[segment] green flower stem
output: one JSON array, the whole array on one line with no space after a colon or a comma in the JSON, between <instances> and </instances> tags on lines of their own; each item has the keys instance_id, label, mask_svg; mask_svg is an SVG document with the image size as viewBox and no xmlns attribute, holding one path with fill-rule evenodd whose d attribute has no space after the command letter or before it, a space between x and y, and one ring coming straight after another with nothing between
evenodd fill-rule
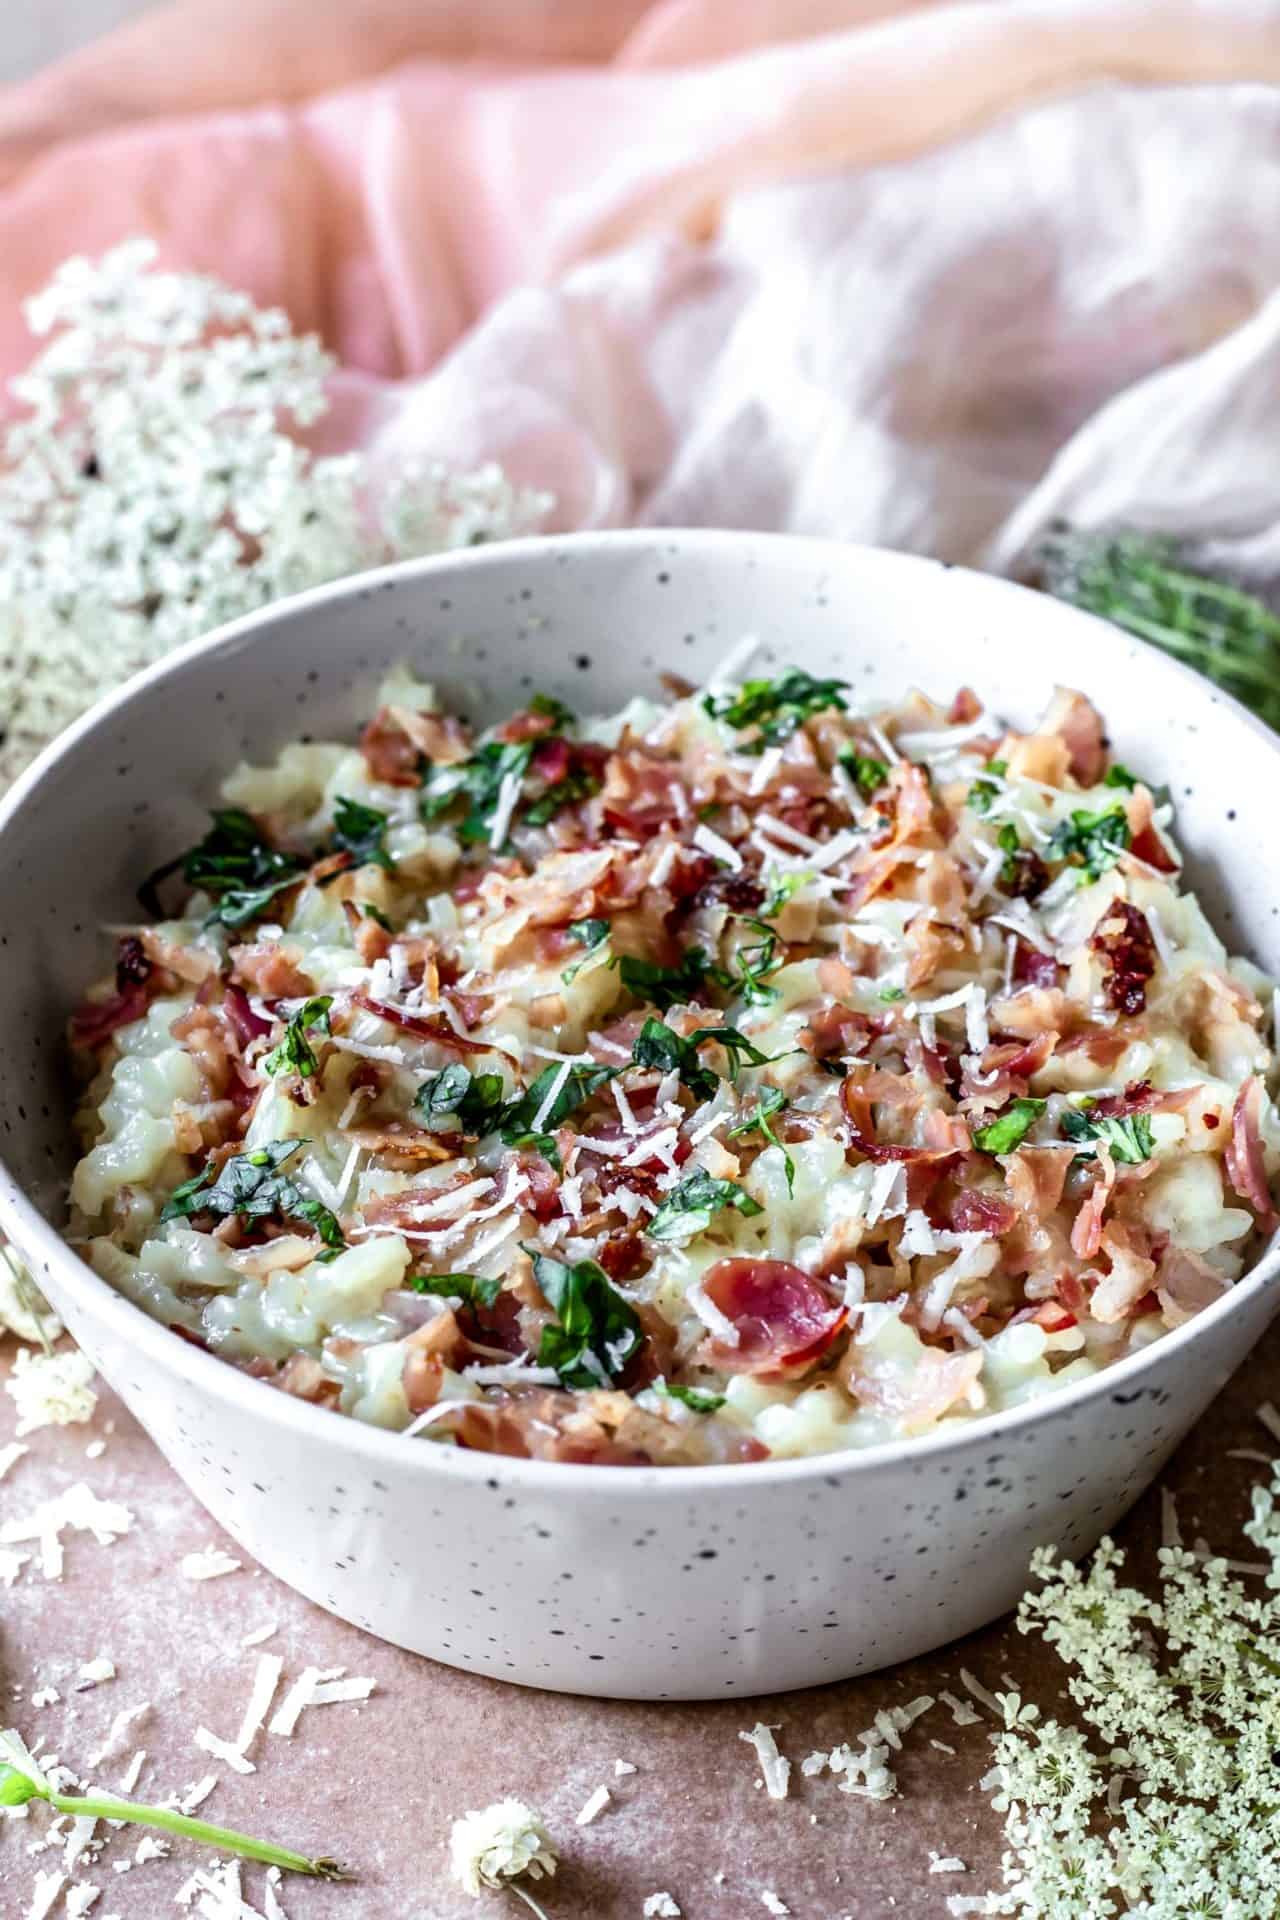
<instances>
[{"instance_id":1,"label":"green flower stem","mask_svg":"<svg viewBox=\"0 0 1280 1920\"><path fill-rule=\"evenodd\" d=\"M157 1828L231 1854L296 1873L334 1882L347 1877L337 1862L326 1858L312 1858L167 1808L144 1805L109 1795L77 1796L38 1791L33 1797L45 1798L53 1809L63 1814L126 1822Z\"/></svg>"}]
</instances>

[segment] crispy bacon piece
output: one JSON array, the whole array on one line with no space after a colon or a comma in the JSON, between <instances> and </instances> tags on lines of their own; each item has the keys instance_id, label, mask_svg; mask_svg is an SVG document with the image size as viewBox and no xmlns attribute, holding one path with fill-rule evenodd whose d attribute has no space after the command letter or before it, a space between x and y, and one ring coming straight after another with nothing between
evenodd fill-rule
<instances>
[{"instance_id":1,"label":"crispy bacon piece","mask_svg":"<svg viewBox=\"0 0 1280 1920\"><path fill-rule=\"evenodd\" d=\"M748 1462L769 1457L764 1445L724 1422L707 1419L680 1425L636 1407L625 1393L602 1391L574 1395L552 1389L539 1388L489 1394L483 1402L451 1402L435 1424L454 1434L460 1446L482 1452L579 1464L664 1465Z\"/></svg>"},{"instance_id":2,"label":"crispy bacon piece","mask_svg":"<svg viewBox=\"0 0 1280 1920\"><path fill-rule=\"evenodd\" d=\"M961 1084L961 1094L966 1101L983 1108L996 1108L1004 1105L1012 1098L1025 1096L1031 1079L1048 1061L1058 1042L1059 1034L1051 1029L1036 1035L1034 1039L996 1042L985 1048L977 1073L966 1073Z\"/></svg>"},{"instance_id":3,"label":"crispy bacon piece","mask_svg":"<svg viewBox=\"0 0 1280 1920\"><path fill-rule=\"evenodd\" d=\"M1229 1290L1229 1282L1196 1253L1167 1245L1157 1264L1155 1287L1166 1324L1172 1327L1182 1324L1213 1303Z\"/></svg>"},{"instance_id":4,"label":"crispy bacon piece","mask_svg":"<svg viewBox=\"0 0 1280 1920\"><path fill-rule=\"evenodd\" d=\"M1017 1213L1015 1207L997 1195L973 1189L961 1189L954 1197L948 1210L951 1226L955 1232L977 1232L998 1237L1009 1231L1016 1223Z\"/></svg>"},{"instance_id":5,"label":"crispy bacon piece","mask_svg":"<svg viewBox=\"0 0 1280 1920\"><path fill-rule=\"evenodd\" d=\"M1224 1152L1224 1160L1229 1180L1236 1194L1247 1202L1258 1215L1259 1223L1265 1231L1272 1232L1278 1223L1267 1179L1260 1134L1264 1090L1261 1080L1252 1074L1239 1090L1233 1109L1231 1135Z\"/></svg>"},{"instance_id":6,"label":"crispy bacon piece","mask_svg":"<svg viewBox=\"0 0 1280 1920\"><path fill-rule=\"evenodd\" d=\"M1160 873L1173 873L1177 871L1177 864L1170 855L1157 829L1148 823L1132 835L1129 852Z\"/></svg>"},{"instance_id":7,"label":"crispy bacon piece","mask_svg":"<svg viewBox=\"0 0 1280 1920\"><path fill-rule=\"evenodd\" d=\"M314 984L279 942L233 948L231 955L231 979L268 1001L284 998L306 998L314 993Z\"/></svg>"},{"instance_id":8,"label":"crispy bacon piece","mask_svg":"<svg viewBox=\"0 0 1280 1920\"><path fill-rule=\"evenodd\" d=\"M815 1279L788 1261L730 1257L715 1263L704 1277L704 1290L711 1303L738 1328L739 1342L734 1347L713 1337L699 1350L706 1363L729 1372L766 1377L792 1377L809 1369L826 1353L847 1323L848 1311Z\"/></svg>"},{"instance_id":9,"label":"crispy bacon piece","mask_svg":"<svg viewBox=\"0 0 1280 1920\"><path fill-rule=\"evenodd\" d=\"M1054 988L1058 986L1063 969L1053 955L1048 954L1019 938L1016 942L1012 975L1014 985L1029 985L1045 988Z\"/></svg>"},{"instance_id":10,"label":"crispy bacon piece","mask_svg":"<svg viewBox=\"0 0 1280 1920\"><path fill-rule=\"evenodd\" d=\"M1100 1250L1109 1261L1109 1270L1094 1288L1089 1306L1094 1318L1104 1324L1113 1324L1128 1317L1151 1288L1157 1265L1149 1255L1149 1238L1139 1225L1112 1220L1101 1234Z\"/></svg>"},{"instance_id":11,"label":"crispy bacon piece","mask_svg":"<svg viewBox=\"0 0 1280 1920\"><path fill-rule=\"evenodd\" d=\"M1056 1051L1059 1056L1082 1054L1092 1063L1105 1069L1115 1066L1135 1037L1133 1029L1086 1022L1059 1040Z\"/></svg>"},{"instance_id":12,"label":"crispy bacon piece","mask_svg":"<svg viewBox=\"0 0 1280 1920\"><path fill-rule=\"evenodd\" d=\"M1106 1145L1100 1141L1095 1145L1099 1174L1077 1214L1071 1233L1071 1247L1080 1259L1089 1260L1096 1258L1101 1246L1104 1213L1115 1184L1116 1168Z\"/></svg>"},{"instance_id":13,"label":"crispy bacon piece","mask_svg":"<svg viewBox=\"0 0 1280 1920\"><path fill-rule=\"evenodd\" d=\"M369 722L360 735L359 746L371 778L381 784L404 787L415 787L421 784L421 752L389 709L381 708Z\"/></svg>"},{"instance_id":14,"label":"crispy bacon piece","mask_svg":"<svg viewBox=\"0 0 1280 1920\"><path fill-rule=\"evenodd\" d=\"M100 1001L86 1001L72 1014L69 1024L69 1038L72 1048L94 1052L109 1042L119 1028L144 1017L151 1002L146 983L138 982Z\"/></svg>"},{"instance_id":15,"label":"crispy bacon piece","mask_svg":"<svg viewBox=\"0 0 1280 1920\"><path fill-rule=\"evenodd\" d=\"M977 719L984 709L973 690L966 685L957 690L947 714L948 722L953 725L967 724Z\"/></svg>"},{"instance_id":16,"label":"crispy bacon piece","mask_svg":"<svg viewBox=\"0 0 1280 1920\"><path fill-rule=\"evenodd\" d=\"M678 763L656 759L635 748L611 755L606 764L601 804L605 820L615 829L644 842L663 828L689 821L693 812L682 782Z\"/></svg>"},{"instance_id":17,"label":"crispy bacon piece","mask_svg":"<svg viewBox=\"0 0 1280 1920\"><path fill-rule=\"evenodd\" d=\"M1141 910L1127 902L1116 899L1107 908L1090 937L1089 946L1102 960L1105 974L1104 991L1108 1006L1120 1013L1135 1015L1145 1010L1147 984L1155 972L1157 953L1149 924Z\"/></svg>"},{"instance_id":18,"label":"crispy bacon piece","mask_svg":"<svg viewBox=\"0 0 1280 1920\"><path fill-rule=\"evenodd\" d=\"M910 1146L880 1142L874 1135L870 1100L866 1082L849 1077L841 1085L841 1099L848 1122L852 1145L863 1157L879 1163L894 1161L921 1163L944 1161L968 1149L971 1143L967 1128L960 1119L934 1111L926 1116L925 1126L933 1136L926 1146ZM878 1076L875 1086L890 1076Z\"/></svg>"},{"instance_id":19,"label":"crispy bacon piece","mask_svg":"<svg viewBox=\"0 0 1280 1920\"><path fill-rule=\"evenodd\" d=\"M1024 1146L1011 1155L1005 1163L1005 1176L1014 1205L1034 1224L1048 1218L1060 1205L1067 1175L1074 1157L1074 1150L1055 1146Z\"/></svg>"},{"instance_id":20,"label":"crispy bacon piece","mask_svg":"<svg viewBox=\"0 0 1280 1920\"><path fill-rule=\"evenodd\" d=\"M395 1026L419 1038L431 1041L446 1049L465 1054L493 1052L508 1060L511 1056L488 1041L461 1036L445 1021L414 1013L403 1008L376 1000L361 991L352 995L355 1003Z\"/></svg>"},{"instance_id":21,"label":"crispy bacon piece","mask_svg":"<svg viewBox=\"0 0 1280 1920\"><path fill-rule=\"evenodd\" d=\"M1037 729L1037 735L1061 738L1067 750L1069 771L1081 786L1092 787L1102 778L1106 765L1108 744L1101 717L1086 696L1072 689L1058 688L1050 705Z\"/></svg>"},{"instance_id":22,"label":"crispy bacon piece","mask_svg":"<svg viewBox=\"0 0 1280 1920\"><path fill-rule=\"evenodd\" d=\"M242 1052L256 1039L268 1037L272 1030L272 1021L255 1013L244 990L235 984L229 984L224 992L223 1009Z\"/></svg>"},{"instance_id":23,"label":"crispy bacon piece","mask_svg":"<svg viewBox=\"0 0 1280 1920\"><path fill-rule=\"evenodd\" d=\"M128 935L121 938L118 945L115 972L117 993L124 993L130 986L144 983L153 971L154 962L147 952L142 940L137 935Z\"/></svg>"},{"instance_id":24,"label":"crispy bacon piece","mask_svg":"<svg viewBox=\"0 0 1280 1920\"><path fill-rule=\"evenodd\" d=\"M325 1375L319 1361L305 1352L299 1351L290 1356L274 1375L273 1385L290 1395L319 1406L336 1407L340 1396L340 1382Z\"/></svg>"}]
</instances>

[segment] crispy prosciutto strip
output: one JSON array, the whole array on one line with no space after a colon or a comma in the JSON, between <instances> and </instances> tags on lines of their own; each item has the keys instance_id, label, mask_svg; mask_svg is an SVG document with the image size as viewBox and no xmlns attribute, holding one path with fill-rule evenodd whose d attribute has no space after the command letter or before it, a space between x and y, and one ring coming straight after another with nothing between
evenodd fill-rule
<instances>
[{"instance_id":1,"label":"crispy prosciutto strip","mask_svg":"<svg viewBox=\"0 0 1280 1920\"><path fill-rule=\"evenodd\" d=\"M1104 1213L1115 1184L1116 1168L1105 1143L1099 1140L1095 1146L1099 1175L1078 1212L1071 1231L1071 1247L1081 1259L1090 1260L1095 1259L1101 1247Z\"/></svg>"},{"instance_id":2,"label":"crispy prosciutto strip","mask_svg":"<svg viewBox=\"0 0 1280 1920\"><path fill-rule=\"evenodd\" d=\"M355 1004L418 1038L434 1042L442 1047L462 1054L495 1053L506 1059L511 1059L510 1055L489 1041L458 1034L447 1022L411 1012L395 1005L379 1001L362 992L353 994Z\"/></svg>"},{"instance_id":3,"label":"crispy prosciutto strip","mask_svg":"<svg viewBox=\"0 0 1280 1920\"><path fill-rule=\"evenodd\" d=\"M1059 688L1037 731L1039 735L1056 736L1062 740L1067 750L1069 772L1082 786L1091 787L1103 777L1107 758L1107 741L1101 717L1086 696L1071 689Z\"/></svg>"},{"instance_id":4,"label":"crispy prosciutto strip","mask_svg":"<svg viewBox=\"0 0 1280 1920\"><path fill-rule=\"evenodd\" d=\"M703 1288L711 1304L737 1328L738 1344L732 1347L712 1337L699 1351L706 1363L727 1371L766 1377L791 1376L804 1372L825 1354L847 1323L848 1309L834 1300L828 1290L799 1267L781 1260L730 1258L715 1263L704 1277Z\"/></svg>"},{"instance_id":5,"label":"crispy prosciutto strip","mask_svg":"<svg viewBox=\"0 0 1280 1920\"><path fill-rule=\"evenodd\" d=\"M1241 1087L1233 1108L1231 1137L1223 1154L1229 1180L1236 1193L1254 1209L1264 1230L1272 1232L1278 1223L1267 1180L1260 1136L1260 1128L1264 1091L1261 1080L1254 1074Z\"/></svg>"},{"instance_id":6,"label":"crispy prosciutto strip","mask_svg":"<svg viewBox=\"0 0 1280 1920\"><path fill-rule=\"evenodd\" d=\"M1017 1209L1000 1196L972 1189L961 1189L952 1200L949 1210L951 1225L956 1232L977 1232L997 1237L1009 1231L1016 1224Z\"/></svg>"},{"instance_id":7,"label":"crispy prosciutto strip","mask_svg":"<svg viewBox=\"0 0 1280 1920\"><path fill-rule=\"evenodd\" d=\"M150 999L146 985L135 981L120 991L100 1001L86 1001L72 1014L69 1024L69 1037L72 1047L86 1051L95 1051L108 1043L118 1029L140 1019L146 1014Z\"/></svg>"},{"instance_id":8,"label":"crispy prosciutto strip","mask_svg":"<svg viewBox=\"0 0 1280 1920\"><path fill-rule=\"evenodd\" d=\"M1107 1004L1117 1012L1135 1016L1143 1011L1146 1004L1146 988L1155 971L1157 955L1151 930L1144 914L1128 902L1115 899L1107 909L1090 936L1089 947L1101 959L1105 973L1104 992Z\"/></svg>"}]
</instances>

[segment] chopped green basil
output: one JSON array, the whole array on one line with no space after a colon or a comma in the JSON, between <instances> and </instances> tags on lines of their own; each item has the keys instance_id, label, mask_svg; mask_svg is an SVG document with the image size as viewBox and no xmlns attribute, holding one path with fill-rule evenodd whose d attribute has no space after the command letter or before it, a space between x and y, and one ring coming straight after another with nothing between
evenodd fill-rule
<instances>
[{"instance_id":1,"label":"chopped green basil","mask_svg":"<svg viewBox=\"0 0 1280 1920\"><path fill-rule=\"evenodd\" d=\"M522 819L528 826L544 826L565 807L590 798L600 790L601 784L600 778L586 768L579 767L570 770L564 778L553 784L523 810Z\"/></svg>"},{"instance_id":2,"label":"chopped green basil","mask_svg":"<svg viewBox=\"0 0 1280 1920\"><path fill-rule=\"evenodd\" d=\"M272 1076L291 1071L305 1078L314 1077L318 1070L318 1059L307 1037L309 1033L319 1033L327 1036L330 1032L329 1011L332 1005L332 995L311 998L290 1018L281 1041L262 1061L263 1069Z\"/></svg>"},{"instance_id":3,"label":"chopped green basil","mask_svg":"<svg viewBox=\"0 0 1280 1920\"><path fill-rule=\"evenodd\" d=\"M711 977L749 1005L762 1005L774 1003L779 997L777 989L766 983L766 976L777 968L778 935L761 919L743 915L744 923L760 933L759 940L739 946L733 957L737 972L715 969Z\"/></svg>"},{"instance_id":4,"label":"chopped green basil","mask_svg":"<svg viewBox=\"0 0 1280 1920\"><path fill-rule=\"evenodd\" d=\"M843 750L838 756L839 764L847 770L855 784L863 794L870 798L887 780L889 771L887 763L875 757L862 754L851 747Z\"/></svg>"},{"instance_id":5,"label":"chopped green basil","mask_svg":"<svg viewBox=\"0 0 1280 1920\"><path fill-rule=\"evenodd\" d=\"M762 752L766 746L783 744L814 714L825 709L848 710L842 694L849 683L836 679L817 679L802 669L792 668L776 680L761 678L746 681L736 693L708 694L703 699L703 708L710 717L725 720L734 728L756 727L756 737L742 749L750 753Z\"/></svg>"},{"instance_id":6,"label":"chopped green basil","mask_svg":"<svg viewBox=\"0 0 1280 1920\"><path fill-rule=\"evenodd\" d=\"M888 986L880 990L878 997L881 1002L887 1004L904 1000L906 996L903 988L895 986Z\"/></svg>"},{"instance_id":7,"label":"chopped green basil","mask_svg":"<svg viewBox=\"0 0 1280 1920\"><path fill-rule=\"evenodd\" d=\"M660 1377L654 1383L654 1389L660 1396L678 1401L697 1413L712 1414L725 1404L726 1395L669 1382Z\"/></svg>"},{"instance_id":8,"label":"chopped green basil","mask_svg":"<svg viewBox=\"0 0 1280 1920\"><path fill-rule=\"evenodd\" d=\"M637 998L664 1010L674 1005L688 1004L703 988L712 969L703 949L696 947L686 950L677 966L665 967L632 955L618 955L616 962L623 984Z\"/></svg>"},{"instance_id":9,"label":"chopped green basil","mask_svg":"<svg viewBox=\"0 0 1280 1920\"><path fill-rule=\"evenodd\" d=\"M718 1076L700 1060L695 1040L679 1036L661 1020L650 1015L633 1044L632 1063L639 1067L677 1073L682 1081L698 1099L713 1099L720 1083Z\"/></svg>"},{"instance_id":10,"label":"chopped green basil","mask_svg":"<svg viewBox=\"0 0 1280 1920\"><path fill-rule=\"evenodd\" d=\"M460 839L468 843L488 843L504 782L509 778L522 781L528 769L534 745L531 741L513 743L491 740L480 747L470 761L443 769L424 786L419 803L421 818L429 823L450 809L457 800L465 799L469 807L458 829Z\"/></svg>"},{"instance_id":11,"label":"chopped green basil","mask_svg":"<svg viewBox=\"0 0 1280 1920\"><path fill-rule=\"evenodd\" d=\"M556 697L537 691L529 701L529 712L549 718L553 721L553 730L559 734L575 729L577 723L576 715Z\"/></svg>"},{"instance_id":12,"label":"chopped green basil","mask_svg":"<svg viewBox=\"0 0 1280 1920\"><path fill-rule=\"evenodd\" d=\"M270 901L281 891L295 884L308 863L302 856L274 848L266 839L252 816L240 808L214 810L211 828L197 845L153 872L139 890L139 898L147 912L158 919L164 914L157 890L159 882L178 869L189 886L209 894L216 903L204 924L237 928L260 916Z\"/></svg>"},{"instance_id":13,"label":"chopped green basil","mask_svg":"<svg viewBox=\"0 0 1280 1920\"><path fill-rule=\"evenodd\" d=\"M1092 1118L1088 1111L1088 1103L1082 1103L1081 1107L1064 1109L1061 1122L1064 1137L1075 1142L1100 1140L1106 1144L1114 1161L1125 1164L1140 1164L1151 1157L1155 1145L1149 1115L1133 1114L1121 1117ZM1093 1158L1091 1151L1076 1158Z\"/></svg>"},{"instance_id":14,"label":"chopped green basil","mask_svg":"<svg viewBox=\"0 0 1280 1920\"><path fill-rule=\"evenodd\" d=\"M553 1062L537 1075L522 1095L517 1096L505 1107L498 1120L498 1129L511 1144L524 1145L535 1141L550 1141L550 1130L558 1126L596 1092L617 1076L619 1069L614 1067L579 1064L570 1067L546 1113L541 1113L548 1094L562 1072L562 1064ZM536 1123L543 1130L535 1136L529 1133Z\"/></svg>"},{"instance_id":15,"label":"chopped green basil","mask_svg":"<svg viewBox=\"0 0 1280 1920\"><path fill-rule=\"evenodd\" d=\"M1115 864L1130 844L1131 834L1124 806L1119 802L1101 811L1073 810L1069 820L1059 824L1048 843L1047 856L1084 869L1089 879L1095 880Z\"/></svg>"},{"instance_id":16,"label":"chopped green basil","mask_svg":"<svg viewBox=\"0 0 1280 1920\"><path fill-rule=\"evenodd\" d=\"M472 1088L473 1077L470 1069L458 1061L449 1065L420 1083L414 1096L413 1113L427 1130L436 1132L440 1120L445 1117L460 1118L460 1110ZM497 1082L500 1098L502 1090L501 1077L495 1074L491 1077Z\"/></svg>"},{"instance_id":17,"label":"chopped green basil","mask_svg":"<svg viewBox=\"0 0 1280 1920\"><path fill-rule=\"evenodd\" d=\"M344 796L335 798L333 840L335 849L351 853L357 866L375 864L389 872L394 871L394 862L384 846L389 817L386 813Z\"/></svg>"},{"instance_id":18,"label":"chopped green basil","mask_svg":"<svg viewBox=\"0 0 1280 1920\"><path fill-rule=\"evenodd\" d=\"M375 905L368 902L362 902L359 907L363 916L373 921L385 931L391 934L394 930L392 924L384 912Z\"/></svg>"},{"instance_id":19,"label":"chopped green basil","mask_svg":"<svg viewBox=\"0 0 1280 1920\"><path fill-rule=\"evenodd\" d=\"M313 1226L327 1248L339 1251L347 1245L337 1218L326 1206L302 1192L280 1168L307 1141L295 1138L272 1142L260 1148L226 1159L213 1178L210 1166L174 1190L161 1212L161 1221L208 1213L225 1220L234 1216L246 1225L267 1218L300 1219Z\"/></svg>"},{"instance_id":20,"label":"chopped green basil","mask_svg":"<svg viewBox=\"0 0 1280 1920\"><path fill-rule=\"evenodd\" d=\"M980 1150L993 1154L1009 1153L1019 1146L1046 1106L1045 1099L1028 1097L1015 1100L988 1125L975 1131L973 1137L974 1143Z\"/></svg>"},{"instance_id":21,"label":"chopped green basil","mask_svg":"<svg viewBox=\"0 0 1280 1920\"><path fill-rule=\"evenodd\" d=\"M710 1041L721 1045L729 1056L730 1068L729 1079L735 1083L744 1065L761 1066L771 1063L783 1055L767 1056L734 1026L719 1026L697 1028L689 1037L694 1047Z\"/></svg>"},{"instance_id":22,"label":"chopped green basil","mask_svg":"<svg viewBox=\"0 0 1280 1920\"><path fill-rule=\"evenodd\" d=\"M1138 785L1138 777L1120 762L1113 762L1108 769L1102 784L1109 788L1116 788L1131 791Z\"/></svg>"},{"instance_id":23,"label":"chopped green basil","mask_svg":"<svg viewBox=\"0 0 1280 1920\"><path fill-rule=\"evenodd\" d=\"M581 945L589 949L597 947L608 937L610 930L610 922L604 918L589 918L569 923L568 933Z\"/></svg>"},{"instance_id":24,"label":"chopped green basil","mask_svg":"<svg viewBox=\"0 0 1280 1920\"><path fill-rule=\"evenodd\" d=\"M501 1278L485 1278L465 1273L450 1273L442 1275L412 1276L403 1283L407 1288L418 1293L448 1298L460 1299L468 1306L492 1306L502 1290L503 1282Z\"/></svg>"},{"instance_id":25,"label":"chopped green basil","mask_svg":"<svg viewBox=\"0 0 1280 1920\"><path fill-rule=\"evenodd\" d=\"M538 1355L539 1365L554 1368L566 1388L606 1388L623 1373L643 1342L643 1331L634 1310L597 1263L588 1259L569 1265L550 1257L534 1245L524 1247L533 1262L534 1277L559 1323L543 1328Z\"/></svg>"},{"instance_id":26,"label":"chopped green basil","mask_svg":"<svg viewBox=\"0 0 1280 1920\"><path fill-rule=\"evenodd\" d=\"M782 1154L789 1194L794 1195L795 1168L793 1159L772 1128L772 1117L787 1107L787 1099L780 1089L770 1087L763 1089L754 1112L728 1130L727 1136L732 1139L757 1129L767 1142Z\"/></svg>"},{"instance_id":27,"label":"chopped green basil","mask_svg":"<svg viewBox=\"0 0 1280 1920\"><path fill-rule=\"evenodd\" d=\"M785 907L800 889L814 877L813 871L807 870L794 870L771 877L771 891L760 912L763 919L773 918Z\"/></svg>"},{"instance_id":28,"label":"chopped green basil","mask_svg":"<svg viewBox=\"0 0 1280 1920\"><path fill-rule=\"evenodd\" d=\"M715 1178L704 1170L698 1170L670 1192L645 1229L650 1238L662 1242L679 1243L689 1240L709 1227L715 1214L727 1207L734 1208L745 1217L757 1216L764 1210L744 1189L729 1181Z\"/></svg>"}]
</instances>

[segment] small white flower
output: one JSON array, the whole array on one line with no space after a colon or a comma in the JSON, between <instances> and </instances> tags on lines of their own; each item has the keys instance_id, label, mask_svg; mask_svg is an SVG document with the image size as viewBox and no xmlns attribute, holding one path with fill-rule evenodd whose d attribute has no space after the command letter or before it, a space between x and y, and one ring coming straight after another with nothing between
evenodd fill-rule
<instances>
[{"instance_id":1,"label":"small white flower","mask_svg":"<svg viewBox=\"0 0 1280 1920\"><path fill-rule=\"evenodd\" d=\"M555 1873L558 1864L556 1852L540 1815L522 1802L509 1797L478 1811L469 1811L453 1822L450 1835L450 1854L452 1874L466 1892L476 1897L485 1889L509 1887L532 1905L527 1894L511 1883L526 1876L535 1880Z\"/></svg>"},{"instance_id":2,"label":"small white flower","mask_svg":"<svg viewBox=\"0 0 1280 1920\"><path fill-rule=\"evenodd\" d=\"M19 1437L46 1426L88 1422L97 1406L97 1395L91 1385L95 1370L86 1356L75 1349L40 1355L23 1346L18 1351L11 1375L5 1383L6 1392L14 1399L18 1413L16 1432Z\"/></svg>"}]
</instances>

